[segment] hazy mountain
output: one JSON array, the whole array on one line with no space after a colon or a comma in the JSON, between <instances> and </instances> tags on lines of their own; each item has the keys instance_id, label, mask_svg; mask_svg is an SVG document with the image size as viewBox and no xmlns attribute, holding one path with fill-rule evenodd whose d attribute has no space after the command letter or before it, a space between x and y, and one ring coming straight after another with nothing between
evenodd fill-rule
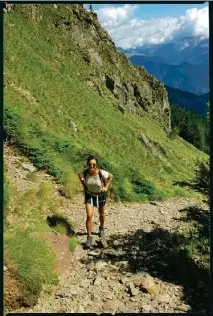
<instances>
[{"instance_id":1,"label":"hazy mountain","mask_svg":"<svg viewBox=\"0 0 213 316\"><path fill-rule=\"evenodd\" d=\"M202 94L208 92L209 88L209 40L198 37L187 37L180 39L163 44L147 44L133 48L127 49L118 48L121 52L125 53L134 65L144 66L147 71L165 84L171 87L198 94Z\"/></svg>"},{"instance_id":2,"label":"hazy mountain","mask_svg":"<svg viewBox=\"0 0 213 316\"><path fill-rule=\"evenodd\" d=\"M204 94L200 96L198 96L195 94L177 89L167 86L165 86L167 90L170 103L174 104L192 111L203 116L207 116L206 115L209 110L207 103L209 99L209 93Z\"/></svg>"},{"instance_id":3,"label":"hazy mountain","mask_svg":"<svg viewBox=\"0 0 213 316\"><path fill-rule=\"evenodd\" d=\"M173 65L165 63L160 63L155 61L155 57L133 55L133 56L129 57L130 61L135 65L140 66L144 66L147 71L152 75L161 81L165 84L172 87L198 94L202 94L208 92L209 86L209 69L208 65L194 65L187 63L182 63L179 65Z\"/></svg>"},{"instance_id":4,"label":"hazy mountain","mask_svg":"<svg viewBox=\"0 0 213 316\"><path fill-rule=\"evenodd\" d=\"M163 44L146 44L142 46L138 46L138 47L125 50L119 47L120 51L126 54L130 53L135 55L158 56L163 58L167 64L173 64L187 63L196 64L209 64L209 39L202 39L199 37L186 37L181 39L173 41Z\"/></svg>"}]
</instances>

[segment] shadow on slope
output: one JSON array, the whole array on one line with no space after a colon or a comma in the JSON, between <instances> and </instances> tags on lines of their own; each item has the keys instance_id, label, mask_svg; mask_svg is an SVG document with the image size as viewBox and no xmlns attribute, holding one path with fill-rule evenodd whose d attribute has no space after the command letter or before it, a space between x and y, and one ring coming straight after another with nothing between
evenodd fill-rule
<instances>
[{"instance_id":1,"label":"shadow on slope","mask_svg":"<svg viewBox=\"0 0 213 316\"><path fill-rule=\"evenodd\" d=\"M193 180L186 182L188 181L177 182L173 182L173 185L178 185L183 187L187 187L191 188L191 189L203 194L208 200L208 203L210 203L209 199L210 197L210 161L208 160L206 161L200 161L197 163L197 167L195 171L195 176Z\"/></svg>"},{"instance_id":2,"label":"shadow on slope","mask_svg":"<svg viewBox=\"0 0 213 316\"><path fill-rule=\"evenodd\" d=\"M198 183L191 181L192 182L182 181L177 181L173 182L173 185L176 185L182 187L187 187L192 190L196 191L196 192L204 194L206 196L210 195L209 194L209 188L208 186L204 187Z\"/></svg>"},{"instance_id":3,"label":"shadow on slope","mask_svg":"<svg viewBox=\"0 0 213 316\"><path fill-rule=\"evenodd\" d=\"M57 227L57 225L60 225L64 227L66 231L66 235L68 236L72 236L75 235L75 232L72 226L67 219L62 217L63 216L57 215L53 215L51 216L47 216L47 218L46 220L49 226L52 227Z\"/></svg>"},{"instance_id":4,"label":"shadow on slope","mask_svg":"<svg viewBox=\"0 0 213 316\"><path fill-rule=\"evenodd\" d=\"M156 227L150 232L146 232L142 229L138 229L137 231L123 235L112 235L108 240L108 248L100 252L98 256L94 260L109 260L113 263L121 263L121 271L136 273L140 271L144 271L148 273L153 277L157 277L163 281L179 284L183 287L183 301L187 304L191 306L190 312L209 312L209 304L210 302L208 289L209 285L209 266L202 264L202 256L200 262L194 259L193 253L199 249L199 255L204 255L204 251L199 243L203 236L209 218L202 215L203 210L190 208L185 210L187 214L183 220L194 220L198 223L195 226L194 235L192 238L176 232L172 232L158 227ZM203 223L199 221L202 216ZM122 265L122 261L127 264ZM208 250L206 253L209 258ZM203 224L203 230L200 228ZM192 253L189 252L191 248Z\"/></svg>"}]
</instances>

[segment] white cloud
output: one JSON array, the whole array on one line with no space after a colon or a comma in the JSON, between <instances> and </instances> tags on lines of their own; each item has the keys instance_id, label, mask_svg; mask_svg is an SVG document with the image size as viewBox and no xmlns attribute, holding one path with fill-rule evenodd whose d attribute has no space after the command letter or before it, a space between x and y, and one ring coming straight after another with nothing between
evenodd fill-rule
<instances>
[{"instance_id":1,"label":"white cloud","mask_svg":"<svg viewBox=\"0 0 213 316\"><path fill-rule=\"evenodd\" d=\"M137 46L141 46L144 44L150 43L154 44L163 43L170 40L185 36L200 36L207 39L209 35L209 22L208 7L201 9L194 8L186 11L185 15L178 17L151 18L147 20L137 19L134 18L134 12L139 6L127 4L122 7L118 7L108 6L97 10L98 18L101 24L109 33L116 45L124 48L128 48Z\"/></svg>"},{"instance_id":2,"label":"white cloud","mask_svg":"<svg viewBox=\"0 0 213 316\"><path fill-rule=\"evenodd\" d=\"M107 29L109 28L113 28L124 24L128 24L128 22L132 20L131 19L135 10L137 9L137 5L132 5L126 4L122 7L117 7L109 6L102 8L97 11L99 20L103 27Z\"/></svg>"}]
</instances>

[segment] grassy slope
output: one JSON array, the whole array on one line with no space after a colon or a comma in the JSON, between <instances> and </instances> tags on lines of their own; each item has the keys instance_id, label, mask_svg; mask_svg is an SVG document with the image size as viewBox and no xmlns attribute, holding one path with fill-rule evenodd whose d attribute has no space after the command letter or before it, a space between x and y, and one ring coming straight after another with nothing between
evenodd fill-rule
<instances>
[{"instance_id":1,"label":"grassy slope","mask_svg":"<svg viewBox=\"0 0 213 316\"><path fill-rule=\"evenodd\" d=\"M10 271L12 265L19 292L19 297L14 297L18 305L30 306L36 303L42 289L49 292L53 285L58 283L58 273L56 267L56 259L51 247L44 237L47 234L66 234L69 238L69 250L72 251L78 246L78 242L76 238L69 234L66 228L68 226L73 230L74 224L62 214L61 210L63 203L55 193L54 183L44 179L41 172L27 173L26 176L27 186L20 178L18 188L16 180L14 184L13 172L7 170L7 162L6 160L4 190L4 228L4 263ZM56 222L54 226L50 225L46 219L50 212L56 217L60 218L61 222ZM19 161L23 161L28 162L25 157L19 157ZM5 299L7 299L7 293L5 293ZM14 308L12 299L11 306ZM12 295L14 289L11 287ZM22 168L16 166L15 168Z\"/></svg>"},{"instance_id":2,"label":"grassy slope","mask_svg":"<svg viewBox=\"0 0 213 316\"><path fill-rule=\"evenodd\" d=\"M93 92L82 82L78 72L81 68L78 52L67 52L69 48L56 43L61 31L53 27L49 32L47 25L51 15L47 16L47 20L35 26L30 20L19 13L13 12L5 16L4 46L5 64L5 109L7 116L5 120L6 133L17 146L23 149L38 167L48 169L50 173L54 174L59 182L66 183L71 195L76 193L79 189L76 173L84 167L85 157L90 153L95 153L100 157L104 167L111 171L115 175L113 187L115 197L132 200L144 200L153 198L150 193L155 189L148 189L148 194L136 194L134 183L138 181L140 186L143 182L143 176L152 182L153 186L163 190L166 195L186 194L186 189L171 186L173 181L181 181L193 178L194 174L194 166L197 160L207 156L181 139L170 140L162 129L150 118L127 114L123 115L118 111L105 99L98 96ZM150 150L145 148L139 139L141 133L145 134L152 142L156 142L166 151L166 155L161 154L154 155ZM23 90L27 91L39 102L35 103L29 101L23 94ZM77 125L78 131L73 130L73 122ZM161 197L161 193L158 193L155 198ZM15 84L15 88L10 86Z\"/></svg>"}]
</instances>

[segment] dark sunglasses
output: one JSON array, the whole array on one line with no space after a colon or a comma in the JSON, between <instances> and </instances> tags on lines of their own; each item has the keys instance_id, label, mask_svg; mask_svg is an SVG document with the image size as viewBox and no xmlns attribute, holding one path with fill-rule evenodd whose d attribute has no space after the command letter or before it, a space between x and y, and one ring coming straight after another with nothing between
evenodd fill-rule
<instances>
[{"instance_id":1,"label":"dark sunglasses","mask_svg":"<svg viewBox=\"0 0 213 316\"><path fill-rule=\"evenodd\" d=\"M87 165L92 166L96 166L96 164L94 163L90 163Z\"/></svg>"}]
</instances>

